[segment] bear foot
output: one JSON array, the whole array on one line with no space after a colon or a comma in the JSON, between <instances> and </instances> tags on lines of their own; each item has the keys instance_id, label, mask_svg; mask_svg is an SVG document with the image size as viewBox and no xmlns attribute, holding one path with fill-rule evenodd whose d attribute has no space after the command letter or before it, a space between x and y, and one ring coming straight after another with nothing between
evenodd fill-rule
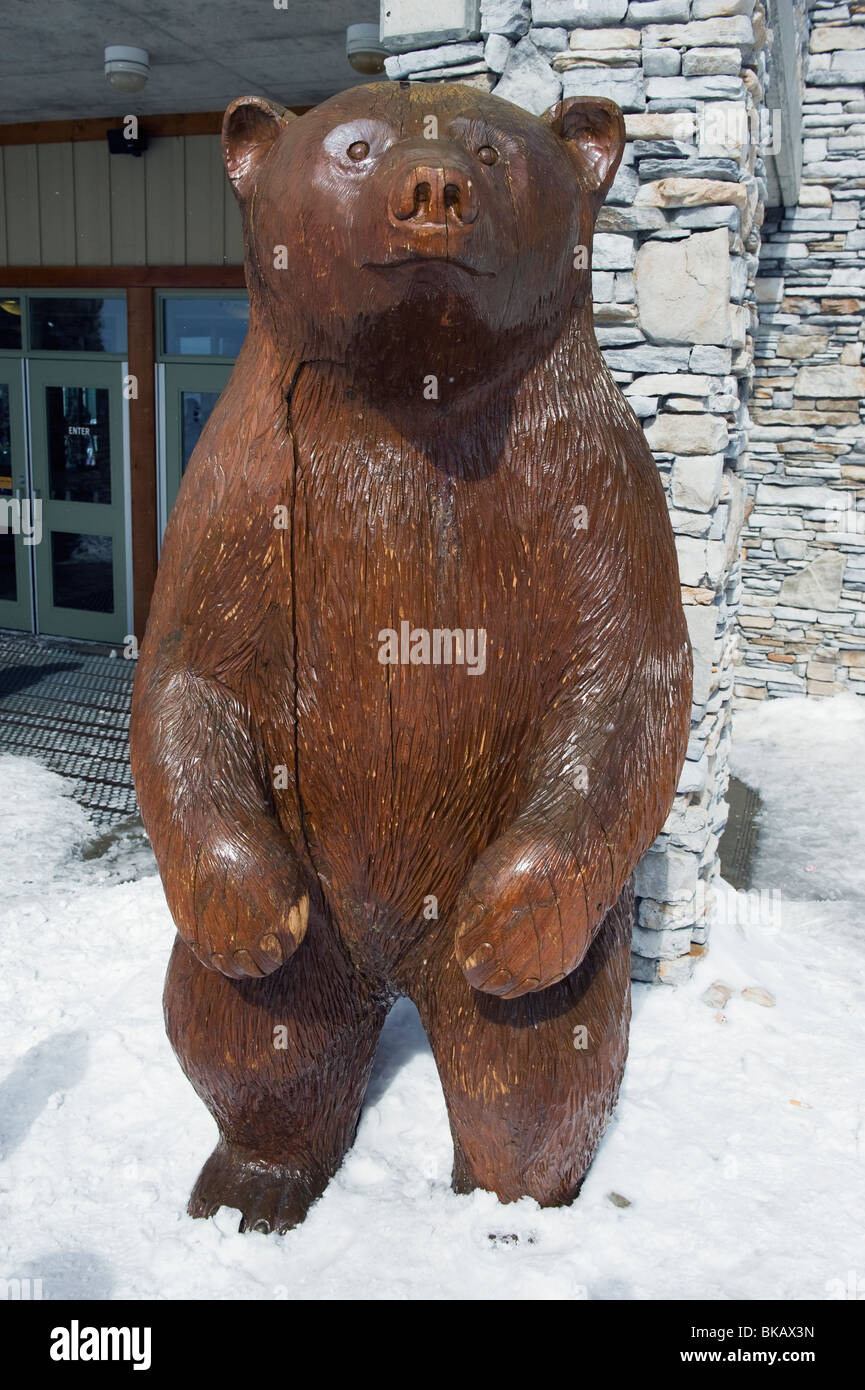
<instances>
[{"instance_id":1,"label":"bear foot","mask_svg":"<svg viewBox=\"0 0 865 1390\"><path fill-rule=\"evenodd\" d=\"M316 1180L292 1167L272 1162L221 1139L198 1177L188 1203L188 1214L194 1218L209 1218L222 1206L241 1211L239 1232L254 1231L283 1234L303 1222L311 1205L322 1194L328 1179Z\"/></svg>"},{"instance_id":2,"label":"bear foot","mask_svg":"<svg viewBox=\"0 0 865 1390\"><path fill-rule=\"evenodd\" d=\"M518 1201L524 1197L531 1197L542 1207L570 1206L577 1198L586 1175L582 1174L576 1179L557 1173L555 1166L546 1167L540 1172L525 1171L520 1172L506 1165L490 1163L486 1177L481 1177L473 1170L461 1145L455 1140L451 1186L456 1195L468 1195L477 1190L486 1190L494 1193L502 1204ZM511 1244L518 1240L517 1235L492 1233L489 1239Z\"/></svg>"}]
</instances>

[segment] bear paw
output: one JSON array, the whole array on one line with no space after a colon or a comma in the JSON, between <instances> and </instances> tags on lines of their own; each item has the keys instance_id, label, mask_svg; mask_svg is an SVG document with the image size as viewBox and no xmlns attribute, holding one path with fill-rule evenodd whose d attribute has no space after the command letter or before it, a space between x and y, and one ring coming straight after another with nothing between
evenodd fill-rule
<instances>
[{"instance_id":1,"label":"bear paw","mask_svg":"<svg viewBox=\"0 0 865 1390\"><path fill-rule=\"evenodd\" d=\"M192 871L191 893L183 880L175 892L170 878L166 885L170 907L181 936L203 965L234 979L262 978L280 968L293 954L306 934L310 900L289 849L279 833L262 827L255 837L214 836L203 843Z\"/></svg>"},{"instance_id":2,"label":"bear paw","mask_svg":"<svg viewBox=\"0 0 865 1390\"><path fill-rule=\"evenodd\" d=\"M266 1160L221 1139L198 1177L188 1204L188 1214L194 1218L208 1219L221 1207L233 1208L241 1213L239 1232L253 1231L282 1234L302 1223L311 1205L322 1193L327 1182L315 1180L293 1168Z\"/></svg>"},{"instance_id":3,"label":"bear paw","mask_svg":"<svg viewBox=\"0 0 865 1390\"><path fill-rule=\"evenodd\" d=\"M469 983L480 991L508 999L546 988L570 974L582 961L590 942L590 929L585 896L578 874L576 888L563 896L557 889L536 852L524 851L511 857L497 853L477 863L457 908L456 957Z\"/></svg>"},{"instance_id":4,"label":"bear paw","mask_svg":"<svg viewBox=\"0 0 865 1390\"><path fill-rule=\"evenodd\" d=\"M306 893L290 905L277 911L269 901L267 911L249 903L250 894L239 888L226 893L216 912L200 911L197 921L198 935L189 944L204 965L234 979L260 978L278 969L289 959L303 939L308 923L309 899ZM242 905L237 905L230 900L242 897Z\"/></svg>"}]
</instances>

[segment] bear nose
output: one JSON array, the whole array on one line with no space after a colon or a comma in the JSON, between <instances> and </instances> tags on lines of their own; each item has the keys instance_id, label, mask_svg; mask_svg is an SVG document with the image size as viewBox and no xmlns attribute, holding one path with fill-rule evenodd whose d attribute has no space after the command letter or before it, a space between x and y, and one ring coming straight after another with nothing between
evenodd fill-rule
<instances>
[{"instance_id":1,"label":"bear nose","mask_svg":"<svg viewBox=\"0 0 865 1390\"><path fill-rule=\"evenodd\" d=\"M389 203L390 219L399 225L428 228L467 225L474 221L477 215L470 178L461 171L444 165L418 164L396 182Z\"/></svg>"}]
</instances>

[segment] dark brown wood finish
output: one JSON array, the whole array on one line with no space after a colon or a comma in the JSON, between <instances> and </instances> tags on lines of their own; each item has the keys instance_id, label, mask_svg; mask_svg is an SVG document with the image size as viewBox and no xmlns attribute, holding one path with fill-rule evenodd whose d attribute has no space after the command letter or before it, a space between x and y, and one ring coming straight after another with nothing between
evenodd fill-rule
<instances>
[{"instance_id":1,"label":"dark brown wood finish","mask_svg":"<svg viewBox=\"0 0 865 1390\"><path fill-rule=\"evenodd\" d=\"M117 128L124 123L125 114L112 117L105 117L24 122L0 124L0 146L91 141L104 141L108 130ZM222 125L223 111L139 115L139 129L150 137L187 136L219 133ZM299 106L290 109L297 114L303 114L309 107Z\"/></svg>"},{"instance_id":2,"label":"dark brown wood finish","mask_svg":"<svg viewBox=\"0 0 865 1390\"><path fill-rule=\"evenodd\" d=\"M104 266L34 266L0 265L0 287L41 289L52 288L71 290L84 289L91 290L138 287L170 289L245 288L244 268L240 265Z\"/></svg>"},{"instance_id":3,"label":"dark brown wood finish","mask_svg":"<svg viewBox=\"0 0 865 1390\"><path fill-rule=\"evenodd\" d=\"M219 1123L220 1138L189 1203L194 1216L234 1205L247 1225L283 1230L299 1221L340 1164L354 1133L381 1024L396 995L416 1001L439 1067L454 1140L454 1186L555 1205L573 1200L616 1100L627 1050L633 869L665 823L689 737L691 660L664 492L640 425L607 372L593 333L588 255L595 217L622 157L624 120L614 103L577 97L541 117L462 85L374 84L339 95L296 121L265 99L243 98L227 110L222 144L243 215L252 318L245 346L189 466L169 525L133 697L132 756L138 794L179 934L165 987L166 1024L180 1062ZM443 630L465 634L448 665L432 645Z\"/></svg>"}]
</instances>

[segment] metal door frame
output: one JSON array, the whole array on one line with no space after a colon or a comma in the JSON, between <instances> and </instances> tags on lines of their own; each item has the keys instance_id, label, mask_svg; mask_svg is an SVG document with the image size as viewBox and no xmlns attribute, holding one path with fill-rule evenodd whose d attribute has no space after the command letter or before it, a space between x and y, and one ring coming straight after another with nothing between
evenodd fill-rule
<instances>
[{"instance_id":1,"label":"metal door frame","mask_svg":"<svg viewBox=\"0 0 865 1390\"><path fill-rule=\"evenodd\" d=\"M120 645L130 632L132 579L129 425L128 404L123 387L128 370L128 363L110 354L54 352L28 355L25 363L26 399L29 451L29 477L32 497L36 484L36 471L34 455L35 409L43 410L42 402L35 399L34 375L42 376L52 366L58 378L68 379L41 383L74 386L76 373L83 368L103 370L107 378L116 373L116 381L107 383L107 389L118 393L117 408L120 420L119 438L112 436L112 451L119 448L120 456L117 467L112 469L112 503L99 505L117 509L119 524L110 532L96 530L92 534L111 534L113 539L112 562L115 624L111 624L111 615L71 608L66 611L70 616L67 624L62 608L60 627L79 630L57 631L58 622L40 614L39 593L40 581L47 586L53 583L50 554L48 520L43 507L43 533L40 545L45 544L47 559L34 555L32 564L36 611L34 616L38 633ZM113 496L117 480L123 495L118 499ZM116 552L118 538L123 551L118 559ZM40 422L39 431L47 428L47 420ZM74 503L69 505L87 507L90 503ZM47 496L42 500L50 506L52 500ZM55 609L55 605L46 603L43 608ZM46 622L55 630L48 634ZM113 634L105 629L110 625L115 629Z\"/></svg>"}]
</instances>

